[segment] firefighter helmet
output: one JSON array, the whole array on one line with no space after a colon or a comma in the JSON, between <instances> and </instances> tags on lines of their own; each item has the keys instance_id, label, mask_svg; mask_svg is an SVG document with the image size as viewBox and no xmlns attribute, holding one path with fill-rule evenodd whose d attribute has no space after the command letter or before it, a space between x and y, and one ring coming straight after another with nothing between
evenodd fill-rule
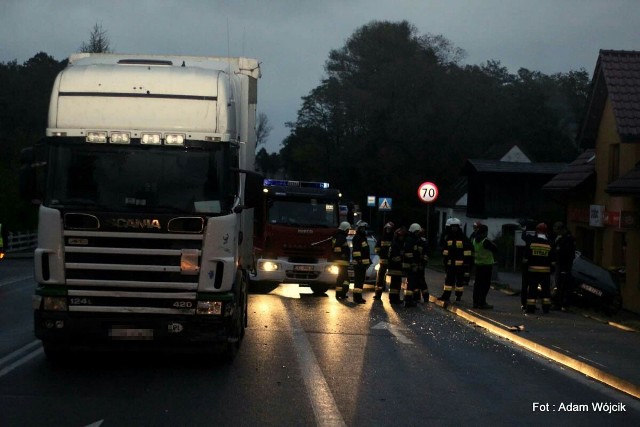
<instances>
[{"instance_id":1,"label":"firefighter helmet","mask_svg":"<svg viewBox=\"0 0 640 427\"><path fill-rule=\"evenodd\" d=\"M540 234L544 234L546 235L548 230L547 225L544 223L538 223L536 227L536 232Z\"/></svg>"},{"instance_id":2,"label":"firefighter helmet","mask_svg":"<svg viewBox=\"0 0 640 427\"><path fill-rule=\"evenodd\" d=\"M356 227L359 228L365 228L365 230L368 226L368 223L362 220L360 220L356 223Z\"/></svg>"},{"instance_id":3,"label":"firefighter helmet","mask_svg":"<svg viewBox=\"0 0 640 427\"><path fill-rule=\"evenodd\" d=\"M339 228L340 230L345 231L349 230L351 226L349 222L345 221L344 221L340 223Z\"/></svg>"},{"instance_id":4,"label":"firefighter helmet","mask_svg":"<svg viewBox=\"0 0 640 427\"><path fill-rule=\"evenodd\" d=\"M410 233L416 233L420 231L422 227L418 224L416 223L414 223L410 225L409 230Z\"/></svg>"},{"instance_id":5,"label":"firefighter helmet","mask_svg":"<svg viewBox=\"0 0 640 427\"><path fill-rule=\"evenodd\" d=\"M446 226L451 226L455 225L459 226L461 225L461 221L457 218L449 218L446 222Z\"/></svg>"}]
</instances>

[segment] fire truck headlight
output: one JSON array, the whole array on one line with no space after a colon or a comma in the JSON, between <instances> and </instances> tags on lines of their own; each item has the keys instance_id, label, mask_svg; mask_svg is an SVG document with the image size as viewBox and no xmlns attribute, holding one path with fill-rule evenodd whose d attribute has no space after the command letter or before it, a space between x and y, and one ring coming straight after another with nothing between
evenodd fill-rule
<instances>
[{"instance_id":1,"label":"fire truck headlight","mask_svg":"<svg viewBox=\"0 0 640 427\"><path fill-rule=\"evenodd\" d=\"M53 311L67 311L67 297L44 297L44 301L43 306L44 310Z\"/></svg>"},{"instance_id":2,"label":"fire truck headlight","mask_svg":"<svg viewBox=\"0 0 640 427\"><path fill-rule=\"evenodd\" d=\"M273 271L277 271L281 269L280 263L276 263L271 261L259 261L258 264L258 269L262 271L266 271L268 272Z\"/></svg>"},{"instance_id":3,"label":"fire truck headlight","mask_svg":"<svg viewBox=\"0 0 640 427\"><path fill-rule=\"evenodd\" d=\"M220 301L198 301L196 313L199 315L221 315L222 313L223 303Z\"/></svg>"},{"instance_id":4,"label":"fire truck headlight","mask_svg":"<svg viewBox=\"0 0 640 427\"><path fill-rule=\"evenodd\" d=\"M330 265L326 267L326 271L330 274L335 275L337 275L339 271L339 269L337 265Z\"/></svg>"}]
</instances>

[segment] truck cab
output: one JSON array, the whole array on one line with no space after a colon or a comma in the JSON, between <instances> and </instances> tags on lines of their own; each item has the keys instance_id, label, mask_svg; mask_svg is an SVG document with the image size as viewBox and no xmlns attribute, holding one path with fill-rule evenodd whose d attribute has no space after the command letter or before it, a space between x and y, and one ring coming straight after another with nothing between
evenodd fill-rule
<instances>
[{"instance_id":1,"label":"truck cab","mask_svg":"<svg viewBox=\"0 0 640 427\"><path fill-rule=\"evenodd\" d=\"M330 261L332 250L331 240L339 224L339 207L341 195L339 190L330 188L330 183L265 179L263 189L263 201L257 215L259 223L256 227L257 234L254 239L256 264L255 269L250 278L253 283L276 285L283 283L297 283L311 288L314 293L322 294L335 284L337 269Z\"/></svg>"}]
</instances>

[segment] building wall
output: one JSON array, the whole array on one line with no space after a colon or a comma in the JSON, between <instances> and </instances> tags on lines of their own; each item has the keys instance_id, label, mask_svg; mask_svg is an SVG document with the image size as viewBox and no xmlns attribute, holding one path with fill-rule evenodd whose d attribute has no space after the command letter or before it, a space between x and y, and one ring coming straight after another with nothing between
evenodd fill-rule
<instances>
[{"instance_id":1,"label":"building wall","mask_svg":"<svg viewBox=\"0 0 640 427\"><path fill-rule=\"evenodd\" d=\"M610 181L610 175L612 146L618 145L619 149L618 176L623 175L634 167L640 159L640 144L623 142L617 133L616 122L610 100L607 100L600 123L596 145L596 189L594 197L594 204L604 206L607 212L619 212L626 211L637 212L640 207L632 197L621 197L608 195L605 190ZM626 266L626 279L622 285L623 308L640 313L640 230L623 228L615 225L606 225L595 229L596 234L593 251L595 262L606 268L618 267L622 265Z\"/></svg>"}]
</instances>

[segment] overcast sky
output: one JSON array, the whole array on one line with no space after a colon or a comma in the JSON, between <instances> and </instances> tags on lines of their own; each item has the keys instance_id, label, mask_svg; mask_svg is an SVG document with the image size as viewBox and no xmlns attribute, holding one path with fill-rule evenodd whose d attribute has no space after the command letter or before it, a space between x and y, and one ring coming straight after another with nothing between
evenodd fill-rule
<instances>
[{"instance_id":1,"label":"overcast sky","mask_svg":"<svg viewBox=\"0 0 640 427\"><path fill-rule=\"evenodd\" d=\"M599 49L640 50L640 0L145 0L0 0L0 62L15 60L22 63L41 51L61 60L78 50L82 42L86 42L95 23L100 23L107 32L113 51L121 53L175 54L252 57L261 61L262 77L259 83L258 109L268 115L273 130L266 147L269 152L276 152L289 131L284 124L295 120L303 97L318 85L324 73L323 67L330 50L341 48L356 29L374 20L408 21L415 26L420 34L441 34L467 53L464 63L481 64L488 60L498 60L513 73L522 67L548 74L584 69L592 75Z\"/></svg>"}]
</instances>

